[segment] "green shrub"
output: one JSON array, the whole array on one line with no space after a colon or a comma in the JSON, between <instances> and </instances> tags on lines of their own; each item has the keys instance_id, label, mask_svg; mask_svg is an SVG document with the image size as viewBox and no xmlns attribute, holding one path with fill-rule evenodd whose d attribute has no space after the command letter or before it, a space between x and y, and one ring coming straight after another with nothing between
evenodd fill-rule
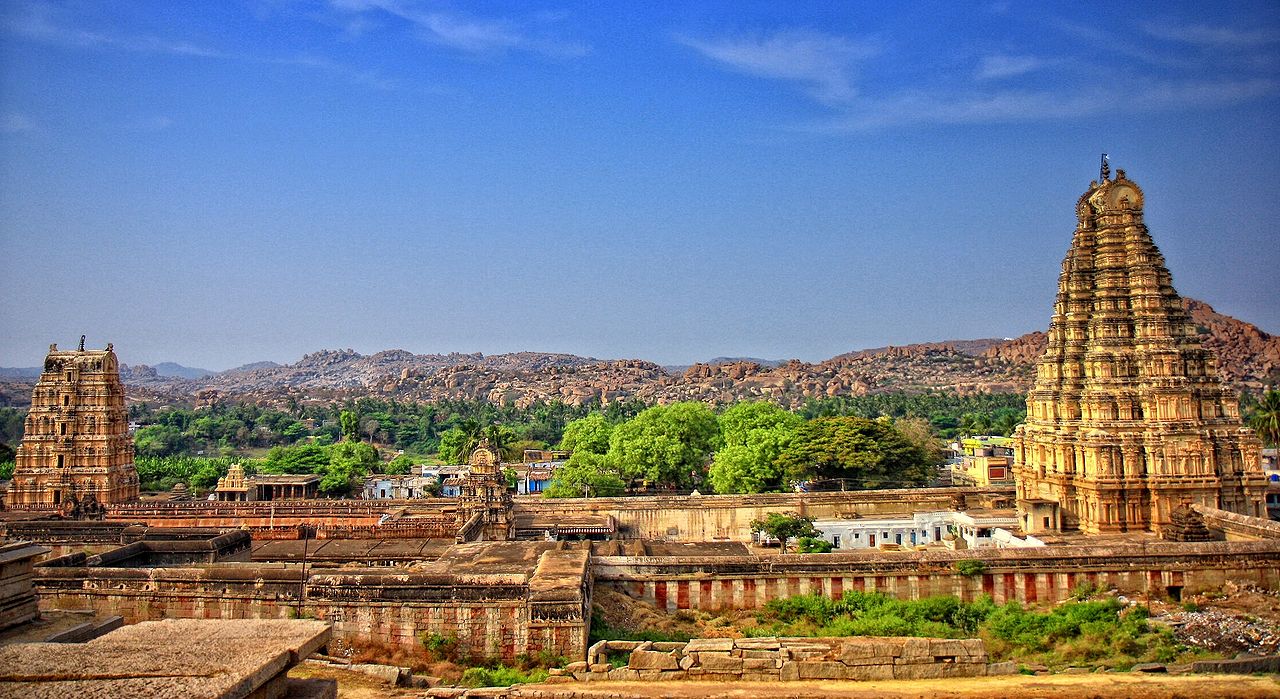
<instances>
[{"instance_id":1,"label":"green shrub","mask_svg":"<svg viewBox=\"0 0 1280 699\"><path fill-rule=\"evenodd\" d=\"M541 682L547 678L548 674L544 669L534 669L526 672L499 664L491 668L483 667L473 667L466 670L461 677L460 684L468 688L502 686L508 686L517 684Z\"/></svg>"},{"instance_id":2,"label":"green shrub","mask_svg":"<svg viewBox=\"0 0 1280 699\"><path fill-rule=\"evenodd\" d=\"M442 635L437 633L425 634L419 634L419 639L428 655L435 661L454 661L458 660L459 639L453 635Z\"/></svg>"},{"instance_id":3,"label":"green shrub","mask_svg":"<svg viewBox=\"0 0 1280 699\"><path fill-rule=\"evenodd\" d=\"M1028 609L1014 601L998 606L986 595L971 603L949 596L938 596L913 601L895 599L884 594L850 591L837 601L817 595L805 595L775 600L767 604L758 616L761 626L743 630L747 636L859 636L983 637L993 658L1015 658L1053 664L1101 663L1119 666L1148 661L1168 662L1186 651L1167 629L1150 627L1146 608L1128 609L1114 598L1068 602L1048 610Z\"/></svg>"},{"instance_id":4,"label":"green shrub","mask_svg":"<svg viewBox=\"0 0 1280 699\"><path fill-rule=\"evenodd\" d=\"M957 571L962 575L970 577L980 575L987 571L987 565L982 561L970 559L967 559L958 561L954 564Z\"/></svg>"},{"instance_id":5,"label":"green shrub","mask_svg":"<svg viewBox=\"0 0 1280 699\"><path fill-rule=\"evenodd\" d=\"M797 551L800 553L830 553L833 548L832 543L820 538L810 537L802 537L797 542Z\"/></svg>"}]
</instances>

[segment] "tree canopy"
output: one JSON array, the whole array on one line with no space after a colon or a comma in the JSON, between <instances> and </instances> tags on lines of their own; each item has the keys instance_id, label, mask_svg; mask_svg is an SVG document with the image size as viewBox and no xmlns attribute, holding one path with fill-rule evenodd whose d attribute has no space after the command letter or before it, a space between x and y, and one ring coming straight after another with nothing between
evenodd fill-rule
<instances>
[{"instance_id":1,"label":"tree canopy","mask_svg":"<svg viewBox=\"0 0 1280 699\"><path fill-rule=\"evenodd\" d=\"M803 516L793 512L785 513L775 513L768 513L764 519L751 521L751 528L753 532L762 532L778 540L785 553L788 540L795 539L820 537L820 532L814 527L812 518Z\"/></svg>"},{"instance_id":2,"label":"tree canopy","mask_svg":"<svg viewBox=\"0 0 1280 699\"><path fill-rule=\"evenodd\" d=\"M885 418L874 420L852 417L829 417L811 420L798 427L795 437L779 456L779 462L788 478L796 480L827 479L847 479L855 488L874 488L925 484L931 476L928 456L919 446L911 442Z\"/></svg>"},{"instance_id":3,"label":"tree canopy","mask_svg":"<svg viewBox=\"0 0 1280 699\"><path fill-rule=\"evenodd\" d=\"M741 402L727 409L719 418L724 447L716 452L708 477L716 493L747 493L786 490L784 471L777 459L793 439L799 426L805 422L802 418L771 403L755 402Z\"/></svg>"},{"instance_id":4,"label":"tree canopy","mask_svg":"<svg viewBox=\"0 0 1280 699\"><path fill-rule=\"evenodd\" d=\"M629 421L617 426L611 435L608 462L617 467L624 477L659 484L669 484L681 488L696 488L704 478L706 460L720 444L720 431L716 416L706 404L699 402L681 402L647 409Z\"/></svg>"},{"instance_id":5,"label":"tree canopy","mask_svg":"<svg viewBox=\"0 0 1280 699\"><path fill-rule=\"evenodd\" d=\"M594 497L607 497L623 495L626 483L609 464L605 456L584 451L574 453L570 460L556 470L553 480L544 492L545 497L555 498Z\"/></svg>"}]
</instances>

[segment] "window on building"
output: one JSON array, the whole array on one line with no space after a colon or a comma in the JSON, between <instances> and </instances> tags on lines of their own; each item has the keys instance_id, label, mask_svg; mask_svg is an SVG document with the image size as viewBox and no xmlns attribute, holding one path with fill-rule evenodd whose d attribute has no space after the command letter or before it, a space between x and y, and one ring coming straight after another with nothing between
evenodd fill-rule
<instances>
[{"instance_id":1,"label":"window on building","mask_svg":"<svg viewBox=\"0 0 1280 699\"><path fill-rule=\"evenodd\" d=\"M1046 515L1043 519L1043 526L1047 529L1051 527L1050 522L1050 517Z\"/></svg>"},{"instance_id":2,"label":"window on building","mask_svg":"<svg viewBox=\"0 0 1280 699\"><path fill-rule=\"evenodd\" d=\"M60 435L67 435L67 423L59 423L59 431Z\"/></svg>"},{"instance_id":3,"label":"window on building","mask_svg":"<svg viewBox=\"0 0 1280 699\"><path fill-rule=\"evenodd\" d=\"M59 468L63 468L65 463L65 459L64 455L60 454L56 456L56 466Z\"/></svg>"},{"instance_id":4,"label":"window on building","mask_svg":"<svg viewBox=\"0 0 1280 699\"><path fill-rule=\"evenodd\" d=\"M838 535L833 535L833 547L838 549L841 545L841 537Z\"/></svg>"}]
</instances>

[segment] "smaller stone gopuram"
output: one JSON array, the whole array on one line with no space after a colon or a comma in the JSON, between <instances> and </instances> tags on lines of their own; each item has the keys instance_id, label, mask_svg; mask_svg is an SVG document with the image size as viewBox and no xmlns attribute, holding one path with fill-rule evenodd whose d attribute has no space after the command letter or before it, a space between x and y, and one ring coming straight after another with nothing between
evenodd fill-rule
<instances>
[{"instance_id":1,"label":"smaller stone gopuram","mask_svg":"<svg viewBox=\"0 0 1280 699\"><path fill-rule=\"evenodd\" d=\"M134 462L134 444L128 429L128 419L118 361L109 343L104 350L85 350L83 336L78 350L64 351L51 344L42 373L33 391L31 408L26 419L24 436L17 452L15 470L6 501L12 506L43 505L57 507L122 503L137 500L139 493L139 481Z\"/></svg>"},{"instance_id":2,"label":"smaller stone gopuram","mask_svg":"<svg viewBox=\"0 0 1280 699\"><path fill-rule=\"evenodd\" d=\"M479 515L482 529L482 539L488 541L506 541L514 538L513 502L501 470L501 455L487 439L483 439L470 456L470 471L461 484L459 499L458 522L460 529L465 528L473 516Z\"/></svg>"}]
</instances>

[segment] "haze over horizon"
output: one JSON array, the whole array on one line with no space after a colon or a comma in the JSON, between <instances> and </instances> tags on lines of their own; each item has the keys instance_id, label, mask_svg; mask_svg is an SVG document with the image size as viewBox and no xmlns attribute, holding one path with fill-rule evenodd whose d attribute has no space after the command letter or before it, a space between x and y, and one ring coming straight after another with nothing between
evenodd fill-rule
<instances>
[{"instance_id":1,"label":"haze over horizon","mask_svg":"<svg viewBox=\"0 0 1280 699\"><path fill-rule=\"evenodd\" d=\"M349 347L366 354L396 347L418 353L543 351L684 365L722 355L815 361L860 348L954 339L1014 336L1048 326L1061 261L1072 239L1075 200L1097 176L1101 151L1145 190L1147 223L1180 292L1269 331L1279 331L1280 7L1273 3L1124 5L1088 1L1027 8L1014 3L815 7L742 2L650 6L577 3L247 0L227 3L11 2L0 12L0 367L38 366L49 343L113 344L128 364L170 362L218 370L264 360L290 364L311 351Z\"/></svg>"}]
</instances>

